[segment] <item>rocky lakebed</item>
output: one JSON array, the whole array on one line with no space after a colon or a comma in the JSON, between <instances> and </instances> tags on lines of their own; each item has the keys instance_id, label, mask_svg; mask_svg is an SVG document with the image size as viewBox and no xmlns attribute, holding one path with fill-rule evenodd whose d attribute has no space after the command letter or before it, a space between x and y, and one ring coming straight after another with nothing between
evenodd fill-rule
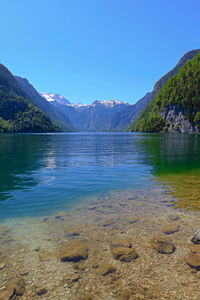
<instances>
[{"instance_id":1,"label":"rocky lakebed","mask_svg":"<svg viewBox=\"0 0 200 300\"><path fill-rule=\"evenodd\" d=\"M200 226L200 213L196 211L190 211L182 209L174 209L174 197L162 187L147 191L131 190L110 192L100 197L92 198L81 204L74 210L63 211L54 215L37 218L24 218L5 220L0 227L0 300L15 299L30 299L99 300L103 299L108 300L117 299L121 300L166 299L200 299L200 246L198 239L192 239Z\"/></svg>"}]
</instances>

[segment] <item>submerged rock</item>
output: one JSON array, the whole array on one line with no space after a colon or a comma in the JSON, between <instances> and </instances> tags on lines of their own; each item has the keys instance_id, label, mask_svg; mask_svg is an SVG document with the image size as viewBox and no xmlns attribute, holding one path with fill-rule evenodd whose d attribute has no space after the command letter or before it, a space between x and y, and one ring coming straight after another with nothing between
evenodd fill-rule
<instances>
[{"instance_id":1,"label":"submerged rock","mask_svg":"<svg viewBox=\"0 0 200 300\"><path fill-rule=\"evenodd\" d=\"M171 254L175 251L175 247L173 243L168 239L161 237L154 237L150 242L151 247L158 252L164 254Z\"/></svg>"},{"instance_id":2,"label":"submerged rock","mask_svg":"<svg viewBox=\"0 0 200 300\"><path fill-rule=\"evenodd\" d=\"M176 232L179 231L180 226L177 224L169 224L164 226L162 232L163 230L163 233L167 234L171 234Z\"/></svg>"},{"instance_id":3,"label":"submerged rock","mask_svg":"<svg viewBox=\"0 0 200 300\"><path fill-rule=\"evenodd\" d=\"M138 257L138 255L135 249L133 248L119 247L117 247L112 249L112 253L115 259L118 260L122 261L123 262L129 262Z\"/></svg>"},{"instance_id":4,"label":"submerged rock","mask_svg":"<svg viewBox=\"0 0 200 300\"><path fill-rule=\"evenodd\" d=\"M105 276L111 273L114 273L116 270L117 269L113 266L109 264L102 264L99 269L99 273L103 276Z\"/></svg>"},{"instance_id":5,"label":"submerged rock","mask_svg":"<svg viewBox=\"0 0 200 300\"><path fill-rule=\"evenodd\" d=\"M5 290L0 294L0 300L12 299L19 298L16 296L22 296L24 294L26 285L24 279L14 279L7 283Z\"/></svg>"},{"instance_id":6,"label":"submerged rock","mask_svg":"<svg viewBox=\"0 0 200 300\"><path fill-rule=\"evenodd\" d=\"M185 260L188 265L192 268L194 268L200 270L200 254L194 253L196 254L187 254L189 255L185 256Z\"/></svg>"},{"instance_id":7,"label":"submerged rock","mask_svg":"<svg viewBox=\"0 0 200 300\"><path fill-rule=\"evenodd\" d=\"M64 262L65 261L72 261L76 262L82 259L86 259L88 255L88 252L86 247L84 243L80 241L76 240L71 240L63 245L60 250L59 255L59 259Z\"/></svg>"},{"instance_id":8,"label":"submerged rock","mask_svg":"<svg viewBox=\"0 0 200 300\"><path fill-rule=\"evenodd\" d=\"M85 294L82 299L83 300L93 300L93 296L90 294Z\"/></svg>"},{"instance_id":9,"label":"submerged rock","mask_svg":"<svg viewBox=\"0 0 200 300\"><path fill-rule=\"evenodd\" d=\"M189 244L188 246L191 252L194 253L200 253L200 244Z\"/></svg>"},{"instance_id":10,"label":"submerged rock","mask_svg":"<svg viewBox=\"0 0 200 300\"><path fill-rule=\"evenodd\" d=\"M54 258L54 254L52 252L45 250L41 250L38 252L38 256L40 260L50 260Z\"/></svg>"},{"instance_id":11,"label":"submerged rock","mask_svg":"<svg viewBox=\"0 0 200 300\"><path fill-rule=\"evenodd\" d=\"M41 286L39 287L37 287L36 290L36 294L39 296L41 296L47 293L48 292L46 288L47 287Z\"/></svg>"},{"instance_id":12,"label":"submerged rock","mask_svg":"<svg viewBox=\"0 0 200 300\"><path fill-rule=\"evenodd\" d=\"M0 270L4 269L5 267L6 269L6 264L4 263L0 263Z\"/></svg>"},{"instance_id":13,"label":"submerged rock","mask_svg":"<svg viewBox=\"0 0 200 300\"><path fill-rule=\"evenodd\" d=\"M115 239L117 240L113 240L111 244L111 249L116 247L120 247L131 248L132 246L131 242L127 239Z\"/></svg>"},{"instance_id":14,"label":"submerged rock","mask_svg":"<svg viewBox=\"0 0 200 300\"><path fill-rule=\"evenodd\" d=\"M169 215L169 217L168 217L170 221L176 221L181 218L177 215L175 214L171 214L173 215Z\"/></svg>"},{"instance_id":15,"label":"submerged rock","mask_svg":"<svg viewBox=\"0 0 200 300\"><path fill-rule=\"evenodd\" d=\"M195 234L191 241L196 244L200 244L200 229L198 229L198 230Z\"/></svg>"}]
</instances>

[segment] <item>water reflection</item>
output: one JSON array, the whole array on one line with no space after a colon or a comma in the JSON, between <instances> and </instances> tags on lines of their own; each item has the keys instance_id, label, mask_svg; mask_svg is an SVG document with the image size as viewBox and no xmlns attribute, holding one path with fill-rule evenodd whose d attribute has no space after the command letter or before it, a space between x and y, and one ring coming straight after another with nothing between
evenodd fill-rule
<instances>
[{"instance_id":1,"label":"water reflection","mask_svg":"<svg viewBox=\"0 0 200 300\"><path fill-rule=\"evenodd\" d=\"M196 135L185 135L165 134L161 135L141 134L125 134L121 133L99 134L74 133L70 134L0 135L0 218L22 216L48 215L53 212L73 207L88 197L102 195L111 190L121 190L129 188L134 188L143 190L150 189L160 183L166 186L178 200L176 206L199 210L200 164L200 137Z\"/></svg>"}]
</instances>

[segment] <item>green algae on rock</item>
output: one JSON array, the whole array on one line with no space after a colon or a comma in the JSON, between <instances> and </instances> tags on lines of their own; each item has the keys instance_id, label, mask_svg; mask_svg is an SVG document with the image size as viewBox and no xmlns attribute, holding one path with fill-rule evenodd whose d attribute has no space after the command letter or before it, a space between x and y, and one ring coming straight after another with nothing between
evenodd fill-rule
<instances>
[{"instance_id":1,"label":"green algae on rock","mask_svg":"<svg viewBox=\"0 0 200 300\"><path fill-rule=\"evenodd\" d=\"M73 240L66 242L61 248L58 257L62 262L67 261L72 261L76 262L83 259L86 259L88 255L88 251L87 248L83 242L77 240Z\"/></svg>"}]
</instances>

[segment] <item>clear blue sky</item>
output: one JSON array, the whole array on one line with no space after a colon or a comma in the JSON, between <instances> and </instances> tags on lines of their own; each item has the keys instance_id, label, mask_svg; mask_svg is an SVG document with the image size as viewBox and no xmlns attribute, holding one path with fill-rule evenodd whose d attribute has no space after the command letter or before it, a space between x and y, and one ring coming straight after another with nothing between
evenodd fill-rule
<instances>
[{"instance_id":1,"label":"clear blue sky","mask_svg":"<svg viewBox=\"0 0 200 300\"><path fill-rule=\"evenodd\" d=\"M0 48L1 62L9 68L12 73L26 78L40 91L59 93L74 102L90 103L96 99L117 99L133 103L144 95L147 91L151 91L155 82L163 75L170 70L185 53L192 49L200 48L200 0L194 0L79 0L1 0L0 34L1 38Z\"/></svg>"}]
</instances>

